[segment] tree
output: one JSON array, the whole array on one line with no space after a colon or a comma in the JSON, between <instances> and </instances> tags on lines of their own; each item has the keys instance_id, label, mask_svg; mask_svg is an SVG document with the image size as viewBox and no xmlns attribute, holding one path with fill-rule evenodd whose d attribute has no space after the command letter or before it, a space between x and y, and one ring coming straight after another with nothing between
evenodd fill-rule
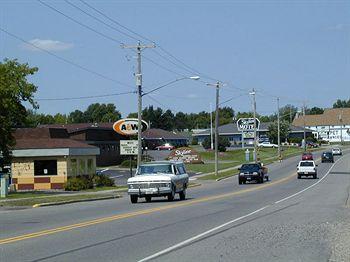
<instances>
[{"instance_id":1,"label":"tree","mask_svg":"<svg viewBox=\"0 0 350 262\"><path fill-rule=\"evenodd\" d=\"M229 139L228 138L223 136L219 136L218 145L218 151L223 152L227 151L226 150L226 147L229 147L230 145ZM212 148L211 147L211 145L210 136L208 137L206 137L202 143L202 146L206 149ZM214 146L215 144L215 137L214 139Z\"/></svg>"},{"instance_id":2,"label":"tree","mask_svg":"<svg viewBox=\"0 0 350 262\"><path fill-rule=\"evenodd\" d=\"M134 113L129 113L127 117L128 118L138 118L138 113L136 112L132 112Z\"/></svg>"},{"instance_id":3,"label":"tree","mask_svg":"<svg viewBox=\"0 0 350 262\"><path fill-rule=\"evenodd\" d=\"M290 104L288 104L283 107L280 108L280 119L288 122L291 123L295 117L298 111L298 108Z\"/></svg>"},{"instance_id":4,"label":"tree","mask_svg":"<svg viewBox=\"0 0 350 262\"><path fill-rule=\"evenodd\" d=\"M325 109L317 107L313 107L310 109L306 109L306 112L305 113L309 115L322 114L323 114L324 110Z\"/></svg>"},{"instance_id":5,"label":"tree","mask_svg":"<svg viewBox=\"0 0 350 262\"><path fill-rule=\"evenodd\" d=\"M74 110L76 111L71 112L68 117L68 122L71 123L83 123L87 122L85 116L85 115L82 111L78 110Z\"/></svg>"},{"instance_id":6,"label":"tree","mask_svg":"<svg viewBox=\"0 0 350 262\"><path fill-rule=\"evenodd\" d=\"M117 112L115 105L111 103L107 104L103 104L96 103L89 105L85 112L84 113L84 117L86 121L91 123L98 122L114 122L120 119L121 119L121 114L118 110Z\"/></svg>"},{"instance_id":7,"label":"tree","mask_svg":"<svg viewBox=\"0 0 350 262\"><path fill-rule=\"evenodd\" d=\"M21 127L25 125L26 123L27 110L23 104L26 103L34 108L38 108L37 104L34 100L34 94L37 90L37 87L33 83L28 82L27 77L34 74L39 70L35 67L30 68L28 64L21 64L16 60L10 60L6 59L2 62L0 62L0 150L5 160L8 161L11 156L11 149L15 144L15 140L12 134L12 128Z\"/></svg>"},{"instance_id":8,"label":"tree","mask_svg":"<svg viewBox=\"0 0 350 262\"><path fill-rule=\"evenodd\" d=\"M350 108L350 99L348 100L343 100L339 99L333 104L333 108Z\"/></svg>"},{"instance_id":9,"label":"tree","mask_svg":"<svg viewBox=\"0 0 350 262\"><path fill-rule=\"evenodd\" d=\"M174 116L171 110L167 110L161 115L160 119L159 128L163 129L164 130L172 131L174 128Z\"/></svg>"},{"instance_id":10,"label":"tree","mask_svg":"<svg viewBox=\"0 0 350 262\"><path fill-rule=\"evenodd\" d=\"M278 143L278 125L277 121L274 121L268 128L268 136L271 141L276 144ZM283 120L283 121L280 122L280 139L281 141L285 141L288 136L288 134L290 129L290 125L288 121Z\"/></svg>"},{"instance_id":11,"label":"tree","mask_svg":"<svg viewBox=\"0 0 350 262\"><path fill-rule=\"evenodd\" d=\"M182 112L178 112L177 114L176 112L175 119L175 128L176 130L183 131L185 129L189 128L187 118L188 120L187 115Z\"/></svg>"}]
</instances>

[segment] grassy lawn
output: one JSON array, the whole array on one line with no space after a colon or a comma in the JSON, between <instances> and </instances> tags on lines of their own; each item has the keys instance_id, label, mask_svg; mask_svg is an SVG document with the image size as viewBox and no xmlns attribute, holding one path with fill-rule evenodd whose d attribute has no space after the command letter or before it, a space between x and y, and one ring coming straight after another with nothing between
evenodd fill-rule
<instances>
[{"instance_id":1,"label":"grassy lawn","mask_svg":"<svg viewBox=\"0 0 350 262\"><path fill-rule=\"evenodd\" d=\"M0 202L0 206L32 206L36 204L47 203L59 202L66 201L76 201L83 200L96 199L100 198L102 199L108 197L112 197L116 195L111 193L109 194L93 195L89 194L83 195L59 196L50 197L36 198L31 198L13 199L13 201Z\"/></svg>"}]
</instances>

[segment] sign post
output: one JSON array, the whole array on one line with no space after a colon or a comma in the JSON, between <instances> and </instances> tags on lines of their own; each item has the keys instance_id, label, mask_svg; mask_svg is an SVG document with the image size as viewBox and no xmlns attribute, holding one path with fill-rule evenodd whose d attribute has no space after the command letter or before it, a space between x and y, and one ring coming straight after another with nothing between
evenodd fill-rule
<instances>
[{"instance_id":1,"label":"sign post","mask_svg":"<svg viewBox=\"0 0 350 262\"><path fill-rule=\"evenodd\" d=\"M133 155L137 155L138 153L138 140L120 140L120 155L129 155L130 167L130 175L132 178L132 163Z\"/></svg>"},{"instance_id":2,"label":"sign post","mask_svg":"<svg viewBox=\"0 0 350 262\"><path fill-rule=\"evenodd\" d=\"M254 122L254 118L241 118L237 120L237 128L240 132L241 130L242 140L242 150L244 147L244 138L254 138L254 149L255 147L255 141L256 139L254 131L257 130L258 132L260 125L260 120L256 118ZM256 153L254 150L254 157ZM256 126L256 130L255 128Z\"/></svg>"}]
</instances>

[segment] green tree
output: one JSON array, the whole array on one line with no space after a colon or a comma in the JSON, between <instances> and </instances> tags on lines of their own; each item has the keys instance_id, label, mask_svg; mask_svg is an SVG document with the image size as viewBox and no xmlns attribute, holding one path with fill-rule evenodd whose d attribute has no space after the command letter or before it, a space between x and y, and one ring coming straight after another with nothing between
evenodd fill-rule
<instances>
[{"instance_id":1,"label":"green tree","mask_svg":"<svg viewBox=\"0 0 350 262\"><path fill-rule=\"evenodd\" d=\"M343 100L339 99L333 104L333 108L350 108L350 99L348 100Z\"/></svg>"},{"instance_id":2,"label":"green tree","mask_svg":"<svg viewBox=\"0 0 350 262\"><path fill-rule=\"evenodd\" d=\"M68 122L71 123L83 123L87 122L87 121L83 112L79 110L74 110L76 111L71 112L68 117Z\"/></svg>"},{"instance_id":3,"label":"green tree","mask_svg":"<svg viewBox=\"0 0 350 262\"><path fill-rule=\"evenodd\" d=\"M175 128L176 130L183 131L185 129L189 128L187 119L188 119L187 115L182 112L177 112L175 116L175 124L174 122Z\"/></svg>"},{"instance_id":4,"label":"green tree","mask_svg":"<svg viewBox=\"0 0 350 262\"><path fill-rule=\"evenodd\" d=\"M325 109L317 107L313 107L310 109L306 109L306 112L305 113L309 115L322 114L323 114L324 110Z\"/></svg>"},{"instance_id":5,"label":"green tree","mask_svg":"<svg viewBox=\"0 0 350 262\"><path fill-rule=\"evenodd\" d=\"M26 124L26 120L27 110L23 104L26 103L34 108L38 108L37 104L34 100L34 94L37 90L37 87L33 83L28 82L27 77L34 74L39 70L35 67L30 68L28 64L21 64L16 60L10 60L6 59L2 62L0 62L0 150L6 162L10 159L11 153L11 149L15 144L15 140L12 134L12 128L21 127Z\"/></svg>"},{"instance_id":6,"label":"green tree","mask_svg":"<svg viewBox=\"0 0 350 262\"><path fill-rule=\"evenodd\" d=\"M218 145L218 151L223 152L225 152L227 147L231 146L228 138L223 136L219 136ZM202 143L202 145L205 149L209 149L211 146L210 136L207 136ZM215 137L214 139L214 146L215 144Z\"/></svg>"},{"instance_id":7,"label":"green tree","mask_svg":"<svg viewBox=\"0 0 350 262\"><path fill-rule=\"evenodd\" d=\"M268 130L268 136L270 140L271 141L276 144L278 143L278 128L277 121L276 121L269 125ZM290 126L289 122L284 120L280 122L280 138L281 142L285 141L288 136L288 134L290 130Z\"/></svg>"},{"instance_id":8,"label":"green tree","mask_svg":"<svg viewBox=\"0 0 350 262\"><path fill-rule=\"evenodd\" d=\"M94 104L89 105L85 112L84 113L84 117L86 121L91 123L98 122L114 122L120 119L121 119L121 114L118 110L117 112L115 105L111 103L107 104L94 103Z\"/></svg>"},{"instance_id":9,"label":"green tree","mask_svg":"<svg viewBox=\"0 0 350 262\"><path fill-rule=\"evenodd\" d=\"M298 108L290 104L288 104L280 108L280 114L281 120L284 120L289 122L290 123L292 122L295 117L296 113L298 112Z\"/></svg>"},{"instance_id":10,"label":"green tree","mask_svg":"<svg viewBox=\"0 0 350 262\"><path fill-rule=\"evenodd\" d=\"M129 113L127 117L128 118L138 118L138 113L136 112L132 112L134 113Z\"/></svg>"}]
</instances>

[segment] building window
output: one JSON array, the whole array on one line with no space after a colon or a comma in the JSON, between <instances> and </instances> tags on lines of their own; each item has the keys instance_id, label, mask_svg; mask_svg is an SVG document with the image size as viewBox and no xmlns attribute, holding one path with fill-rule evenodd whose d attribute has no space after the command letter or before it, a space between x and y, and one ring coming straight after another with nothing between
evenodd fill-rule
<instances>
[{"instance_id":1,"label":"building window","mask_svg":"<svg viewBox=\"0 0 350 262\"><path fill-rule=\"evenodd\" d=\"M57 175L57 160L35 160L34 163L34 175L37 176L42 176Z\"/></svg>"},{"instance_id":2,"label":"building window","mask_svg":"<svg viewBox=\"0 0 350 262\"><path fill-rule=\"evenodd\" d=\"M78 175L77 174L77 159L72 159L70 160L71 166L71 174L74 176Z\"/></svg>"},{"instance_id":3,"label":"building window","mask_svg":"<svg viewBox=\"0 0 350 262\"><path fill-rule=\"evenodd\" d=\"M88 174L94 174L94 172L93 159L89 159L88 158L87 163Z\"/></svg>"},{"instance_id":4,"label":"building window","mask_svg":"<svg viewBox=\"0 0 350 262\"><path fill-rule=\"evenodd\" d=\"M80 175L84 175L85 173L85 168L86 160L84 159L80 159L79 162L79 173Z\"/></svg>"}]
</instances>

